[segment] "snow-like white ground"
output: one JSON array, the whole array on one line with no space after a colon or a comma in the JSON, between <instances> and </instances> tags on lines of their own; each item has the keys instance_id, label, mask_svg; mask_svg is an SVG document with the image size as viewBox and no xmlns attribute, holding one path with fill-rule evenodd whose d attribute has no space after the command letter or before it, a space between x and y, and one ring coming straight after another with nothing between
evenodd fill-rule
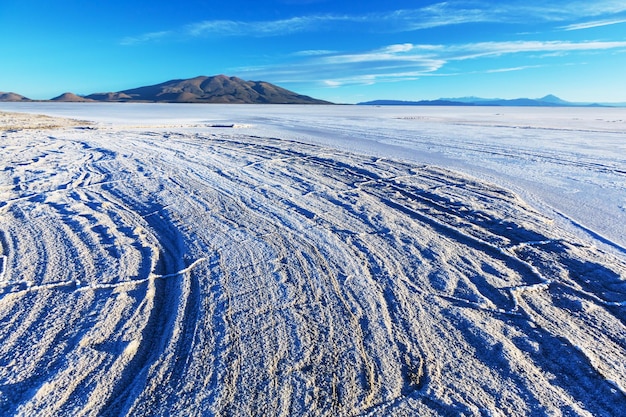
<instances>
[{"instance_id":1,"label":"snow-like white ground","mask_svg":"<svg viewBox=\"0 0 626 417\"><path fill-rule=\"evenodd\" d=\"M561 222L603 241L622 253L626 253L626 108L408 107L334 106L183 105L151 104L0 103L0 110L40 113L65 117L94 120L109 126L140 127L175 127L192 126L195 132L210 124L237 124L249 127L247 134L281 138L331 147L355 153L437 165L464 172L514 191Z\"/></svg>"},{"instance_id":2,"label":"snow-like white ground","mask_svg":"<svg viewBox=\"0 0 626 417\"><path fill-rule=\"evenodd\" d=\"M104 104L0 103L0 110L93 120L94 124L0 114L0 415L621 415L626 407L626 109L562 109Z\"/></svg>"}]
</instances>

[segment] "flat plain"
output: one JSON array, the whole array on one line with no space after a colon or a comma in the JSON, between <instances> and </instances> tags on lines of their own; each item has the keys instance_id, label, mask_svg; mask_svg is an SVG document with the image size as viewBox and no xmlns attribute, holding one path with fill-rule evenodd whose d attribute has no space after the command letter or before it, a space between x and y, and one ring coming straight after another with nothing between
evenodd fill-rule
<instances>
[{"instance_id":1,"label":"flat plain","mask_svg":"<svg viewBox=\"0 0 626 417\"><path fill-rule=\"evenodd\" d=\"M3 103L0 124L0 415L303 415L433 415L548 415L613 416L626 410L626 109L384 108L353 106L255 106Z\"/></svg>"}]
</instances>

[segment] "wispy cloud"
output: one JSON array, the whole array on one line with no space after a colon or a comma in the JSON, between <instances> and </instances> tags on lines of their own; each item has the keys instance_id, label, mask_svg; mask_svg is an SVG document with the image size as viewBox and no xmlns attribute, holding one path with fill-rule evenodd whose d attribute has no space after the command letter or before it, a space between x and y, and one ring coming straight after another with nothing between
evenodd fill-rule
<instances>
[{"instance_id":1,"label":"wispy cloud","mask_svg":"<svg viewBox=\"0 0 626 417\"><path fill-rule=\"evenodd\" d=\"M626 3L621 0L599 0L593 1L581 0L577 1L565 0L549 0L541 2L530 2L526 0L519 0L517 1L502 2L493 8L493 13L505 21L527 22L530 17L533 22L560 22L571 21L615 15L626 11ZM486 5L493 3L484 3Z\"/></svg>"},{"instance_id":2,"label":"wispy cloud","mask_svg":"<svg viewBox=\"0 0 626 417\"><path fill-rule=\"evenodd\" d=\"M520 71L528 69L540 68L544 66L541 65L530 65L526 66L520 66L516 67L506 68L493 69L485 71L487 73L498 73L511 72Z\"/></svg>"},{"instance_id":3,"label":"wispy cloud","mask_svg":"<svg viewBox=\"0 0 626 417\"><path fill-rule=\"evenodd\" d=\"M120 43L123 45L134 45L143 43L152 42L162 39L167 38L175 33L171 31L161 31L159 32L152 32L143 34L136 36L130 36L123 39Z\"/></svg>"},{"instance_id":4,"label":"wispy cloud","mask_svg":"<svg viewBox=\"0 0 626 417\"><path fill-rule=\"evenodd\" d=\"M120 43L124 45L133 45L152 42L168 36L179 40L186 40L207 37L263 37L284 36L297 33L323 30L326 25L338 21L349 21L353 18L343 16L325 15L316 15L312 16L295 17L287 19L268 21L209 20L191 23L175 30L169 30L126 37Z\"/></svg>"},{"instance_id":5,"label":"wispy cloud","mask_svg":"<svg viewBox=\"0 0 626 417\"><path fill-rule=\"evenodd\" d=\"M535 3L524 0L519 0L497 3L491 1L473 0L459 0L455 1L445 1L417 9L403 9L392 12L375 14L363 16L363 21L377 25L377 29L385 29L396 32L405 32L472 23L525 23L531 21L536 23L543 22L564 22L578 20L585 18L614 15L626 11L626 5L624 1L617 0L579 1L575 2L562 0L555 0Z\"/></svg>"},{"instance_id":6,"label":"wispy cloud","mask_svg":"<svg viewBox=\"0 0 626 417\"><path fill-rule=\"evenodd\" d=\"M601 42L597 41L579 42L555 41L511 41L509 42L483 42L448 45L422 44L394 44L359 53L335 53L320 55L303 55L300 62L292 62L287 66L281 64L257 68L249 72L243 70L239 73L245 76L273 78L276 82L289 83L303 82L312 83L319 83L324 86L333 87L348 85L369 85L374 83L413 80L421 77L452 76L478 72L491 73L522 71L548 65L545 60L554 55L561 57L573 53L583 51L617 50L626 49L626 41L616 42ZM502 62L494 60L504 55L523 54L531 62L527 65L499 68L489 68L490 64ZM477 71L475 67L466 72L458 69L461 62L473 59L487 59L482 65L485 69ZM320 82L320 74L326 75ZM449 73L446 68L455 69Z\"/></svg>"},{"instance_id":7,"label":"wispy cloud","mask_svg":"<svg viewBox=\"0 0 626 417\"><path fill-rule=\"evenodd\" d=\"M392 13L372 16L376 21L388 24L388 29L397 32L413 31L446 26L458 25L466 23L473 23L495 21L495 14L491 8L468 7L459 2L444 2L419 9L408 9L398 10Z\"/></svg>"},{"instance_id":8,"label":"wispy cloud","mask_svg":"<svg viewBox=\"0 0 626 417\"><path fill-rule=\"evenodd\" d=\"M414 44L409 43L406 43L402 44L396 44L388 46L382 49L381 51L385 53L389 53L391 54L409 52L415 48Z\"/></svg>"},{"instance_id":9,"label":"wispy cloud","mask_svg":"<svg viewBox=\"0 0 626 417\"><path fill-rule=\"evenodd\" d=\"M181 30L182 34L193 37L210 36L256 36L263 37L288 35L295 33L322 30L326 24L333 22L354 20L353 17L334 15L311 15L271 21L250 21L250 22L227 20L207 20L187 25Z\"/></svg>"},{"instance_id":10,"label":"wispy cloud","mask_svg":"<svg viewBox=\"0 0 626 417\"><path fill-rule=\"evenodd\" d=\"M594 41L580 42L558 41L507 41L503 42L483 42L448 45L415 45L411 44L391 45L367 52L351 54L337 54L320 58L316 62L332 65L366 63L397 63L401 65L409 63L422 65L430 71L440 68L443 63L484 57L533 52L562 53L576 51L587 51L626 48L626 41Z\"/></svg>"},{"instance_id":11,"label":"wispy cloud","mask_svg":"<svg viewBox=\"0 0 626 417\"><path fill-rule=\"evenodd\" d=\"M330 30L335 31L343 25L356 25L359 30L365 30L371 32L404 32L437 27L455 25L465 23L491 21L499 21L493 13L480 9L456 9L448 2L438 4L420 9L404 10L358 15L348 15L326 14L299 16L285 19L261 21L219 20L207 20L191 23L175 30L148 33L125 38L121 43L126 45L150 42L165 36L177 37L183 39L191 39L203 37L268 37L292 35L296 33L317 32Z\"/></svg>"},{"instance_id":12,"label":"wispy cloud","mask_svg":"<svg viewBox=\"0 0 626 417\"><path fill-rule=\"evenodd\" d=\"M331 79L327 79L323 81L323 84L330 87L338 87L350 85L373 85L379 83L387 83L405 81L416 80L428 74L420 71L413 72L409 71L408 72L390 73L370 73L359 75L342 77Z\"/></svg>"},{"instance_id":13,"label":"wispy cloud","mask_svg":"<svg viewBox=\"0 0 626 417\"><path fill-rule=\"evenodd\" d=\"M353 70L363 66L367 66L369 70L374 69L392 69L412 67L422 73L436 71L444 65L445 61L432 52L424 53L422 49L411 44L404 44L400 45L392 45L379 49L361 53L343 54L338 54L322 57L314 61L316 65L334 67L349 67Z\"/></svg>"},{"instance_id":14,"label":"wispy cloud","mask_svg":"<svg viewBox=\"0 0 626 417\"><path fill-rule=\"evenodd\" d=\"M472 59L481 57L496 56L529 52L540 52L561 53L579 51L592 51L613 49L620 48L626 48L626 41L591 41L581 42L559 41L510 41L508 42L484 42L450 46L446 49L451 53L451 59L458 60Z\"/></svg>"},{"instance_id":15,"label":"wispy cloud","mask_svg":"<svg viewBox=\"0 0 626 417\"><path fill-rule=\"evenodd\" d=\"M339 87L343 85L341 81L337 80L325 80L321 82L328 87L335 88Z\"/></svg>"},{"instance_id":16,"label":"wispy cloud","mask_svg":"<svg viewBox=\"0 0 626 417\"><path fill-rule=\"evenodd\" d=\"M612 25L626 23L626 19L614 19L612 20L601 20L581 23L573 24L561 27L562 30L568 31L581 30L599 27L609 26Z\"/></svg>"},{"instance_id":17,"label":"wispy cloud","mask_svg":"<svg viewBox=\"0 0 626 417\"><path fill-rule=\"evenodd\" d=\"M440 27L473 23L522 23L530 21L537 22L572 22L591 18L606 17L589 24L573 24L562 27L568 30L581 29L601 25L623 23L625 19L611 18L615 15L626 11L626 3L622 0L577 1L553 0L531 5L527 0L517 0L496 4L482 0L452 0L414 9L405 9L365 14L322 14L299 16L284 19L260 21L222 20L205 20L192 23L176 29L153 32L125 38L121 43L127 45L156 41L167 36L182 39L191 39L205 37L270 37L291 35L297 33L344 30L351 28L361 31L378 32L408 32Z\"/></svg>"},{"instance_id":18,"label":"wispy cloud","mask_svg":"<svg viewBox=\"0 0 626 417\"><path fill-rule=\"evenodd\" d=\"M301 50L303 51L298 51L293 53L292 55L295 56L307 57L314 56L318 56L336 54L337 52L338 51L328 50Z\"/></svg>"},{"instance_id":19,"label":"wispy cloud","mask_svg":"<svg viewBox=\"0 0 626 417\"><path fill-rule=\"evenodd\" d=\"M626 11L626 3L622 0L598 0L596 1L580 0L575 2L565 1L565 4L568 9L572 10L572 13L582 16L596 16L606 14L614 14L621 13Z\"/></svg>"}]
</instances>

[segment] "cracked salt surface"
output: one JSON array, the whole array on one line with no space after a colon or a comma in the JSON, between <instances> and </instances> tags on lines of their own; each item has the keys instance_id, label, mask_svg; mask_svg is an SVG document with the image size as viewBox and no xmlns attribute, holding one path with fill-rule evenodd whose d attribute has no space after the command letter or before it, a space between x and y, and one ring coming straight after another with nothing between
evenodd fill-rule
<instances>
[{"instance_id":1,"label":"cracked salt surface","mask_svg":"<svg viewBox=\"0 0 626 417\"><path fill-rule=\"evenodd\" d=\"M0 128L0 362L0 415L462 415L619 415L626 407L625 253L622 220L607 215L623 205L623 169L624 124L602 120L625 120L610 109L571 109L539 115L530 110L497 108L498 115L463 109L383 109L336 106L38 105L3 104L0 109L35 112L95 121L86 130L77 122L10 115L11 129ZM559 190L573 185L585 191L572 195L578 206L558 205ZM585 217L592 202L602 202L593 220ZM229 122L246 129L222 129Z\"/></svg>"}]
</instances>

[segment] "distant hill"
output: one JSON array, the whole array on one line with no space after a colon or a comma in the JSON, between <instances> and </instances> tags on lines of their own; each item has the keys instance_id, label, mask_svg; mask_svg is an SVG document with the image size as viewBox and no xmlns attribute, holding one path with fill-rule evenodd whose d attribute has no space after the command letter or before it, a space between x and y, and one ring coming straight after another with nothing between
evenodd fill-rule
<instances>
[{"instance_id":1,"label":"distant hill","mask_svg":"<svg viewBox=\"0 0 626 417\"><path fill-rule=\"evenodd\" d=\"M262 81L245 81L239 78L222 75L215 76L200 76L189 79L180 79L172 80L159 84L135 88L118 92L112 92L96 93L83 96L68 92L48 100L58 102L159 102L186 103L229 103L252 104L332 104L332 103L296 93L270 83ZM0 101L33 101L16 93L8 93L0 92Z\"/></svg>"},{"instance_id":2,"label":"distant hill","mask_svg":"<svg viewBox=\"0 0 626 417\"><path fill-rule=\"evenodd\" d=\"M128 101L132 100L132 97L126 94L119 92L111 92L107 93L96 93L86 96L86 98L97 101Z\"/></svg>"},{"instance_id":3,"label":"distant hill","mask_svg":"<svg viewBox=\"0 0 626 417\"><path fill-rule=\"evenodd\" d=\"M93 101L93 100L80 96L70 92L67 92L51 99L51 101L64 102L88 102Z\"/></svg>"},{"instance_id":4,"label":"distant hill","mask_svg":"<svg viewBox=\"0 0 626 417\"><path fill-rule=\"evenodd\" d=\"M440 99L436 100L407 101L393 100L377 100L365 102L357 103L357 105L366 105L389 106L469 106L474 105L473 103L463 102L446 99Z\"/></svg>"},{"instance_id":5,"label":"distant hill","mask_svg":"<svg viewBox=\"0 0 626 417\"><path fill-rule=\"evenodd\" d=\"M541 101L547 103L551 103L559 105L569 105L574 104L569 102L568 102L554 95L550 94L538 99Z\"/></svg>"},{"instance_id":6,"label":"distant hill","mask_svg":"<svg viewBox=\"0 0 626 417\"><path fill-rule=\"evenodd\" d=\"M325 101L298 94L267 82L259 81L245 81L239 78L222 75L212 76L201 76L189 79L180 79L172 80L159 84L135 88L114 93L100 93L88 95L84 98L100 101L176 102L193 103L229 103L252 104L331 104Z\"/></svg>"},{"instance_id":7,"label":"distant hill","mask_svg":"<svg viewBox=\"0 0 626 417\"><path fill-rule=\"evenodd\" d=\"M0 92L0 101L5 102L29 101L31 101L30 99L21 95L11 92Z\"/></svg>"},{"instance_id":8,"label":"distant hill","mask_svg":"<svg viewBox=\"0 0 626 417\"><path fill-rule=\"evenodd\" d=\"M524 98L512 99L487 99L478 97L444 98L436 100L407 101L387 100L376 100L367 102L357 103L360 105L393 105L416 106L511 106L534 107L601 107L610 106L610 104L584 103L574 103L563 100L553 95L548 95L544 97L535 99ZM614 104L618 106L621 104Z\"/></svg>"}]
</instances>

